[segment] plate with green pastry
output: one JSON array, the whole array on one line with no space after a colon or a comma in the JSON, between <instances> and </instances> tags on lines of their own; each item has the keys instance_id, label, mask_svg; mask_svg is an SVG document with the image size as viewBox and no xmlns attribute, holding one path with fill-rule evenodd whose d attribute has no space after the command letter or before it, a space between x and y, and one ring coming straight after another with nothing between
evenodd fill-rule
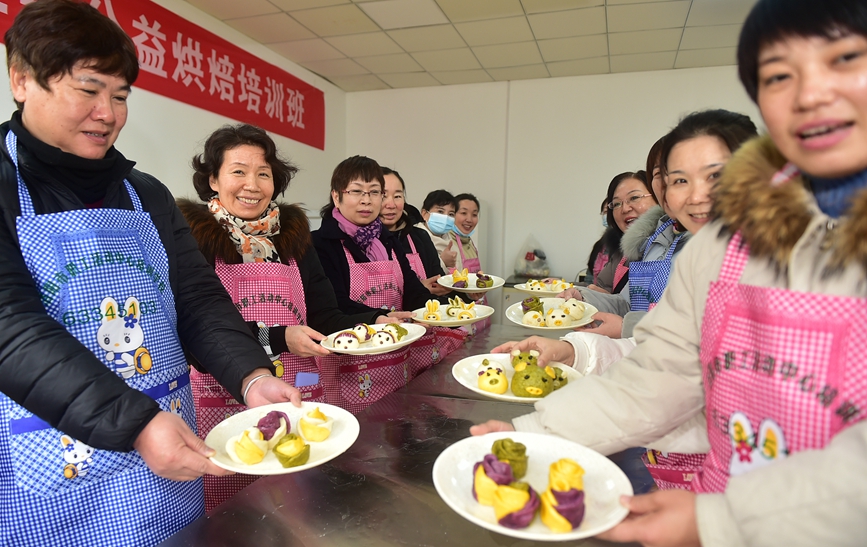
<instances>
[{"instance_id":1,"label":"plate with green pastry","mask_svg":"<svg viewBox=\"0 0 867 547\"><path fill-rule=\"evenodd\" d=\"M538 367L537 362L538 353L534 350L527 352L513 350L513 354L485 354L464 358L455 363L452 369L453 376L463 386L477 393L497 400L521 403L533 403L566 385L570 381L578 380L582 377L580 373L561 363L551 363L545 367Z\"/></svg>"}]
</instances>

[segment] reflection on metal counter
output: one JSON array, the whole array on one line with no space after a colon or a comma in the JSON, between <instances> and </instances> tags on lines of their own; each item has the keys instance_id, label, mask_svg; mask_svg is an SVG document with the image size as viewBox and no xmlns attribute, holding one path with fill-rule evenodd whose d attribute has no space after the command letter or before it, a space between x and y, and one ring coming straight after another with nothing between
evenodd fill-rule
<instances>
[{"instance_id":1,"label":"reflection on metal counter","mask_svg":"<svg viewBox=\"0 0 867 547\"><path fill-rule=\"evenodd\" d=\"M508 420L532 410L532 406L487 400L462 387L451 376L451 365L465 356L486 352L495 345L527 334L522 328L496 325L401 390L388 395L357 416L361 424L361 435L349 452L322 466L292 475L264 477L165 542L164 546L343 546L421 545L528 546L534 542L514 539L474 525L450 509L439 497L432 484L432 467L438 455L452 443L469 436L469 426L490 419ZM610 458L625 471L637 493L648 491L652 481L638 458L639 451L626 451ZM591 547L614 544L595 539L564 543Z\"/></svg>"}]
</instances>

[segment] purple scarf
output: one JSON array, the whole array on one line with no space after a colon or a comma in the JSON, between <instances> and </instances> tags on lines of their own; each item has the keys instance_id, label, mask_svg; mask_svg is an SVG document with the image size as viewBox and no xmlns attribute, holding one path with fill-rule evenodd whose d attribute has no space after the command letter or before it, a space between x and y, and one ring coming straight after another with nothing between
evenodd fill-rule
<instances>
[{"instance_id":1,"label":"purple scarf","mask_svg":"<svg viewBox=\"0 0 867 547\"><path fill-rule=\"evenodd\" d=\"M359 226L349 221L335 208L332 213L341 230L353 240L365 253L369 260L373 262L382 261L389 261L389 256L387 250L379 238L383 225L378 217L370 224L366 226Z\"/></svg>"}]
</instances>

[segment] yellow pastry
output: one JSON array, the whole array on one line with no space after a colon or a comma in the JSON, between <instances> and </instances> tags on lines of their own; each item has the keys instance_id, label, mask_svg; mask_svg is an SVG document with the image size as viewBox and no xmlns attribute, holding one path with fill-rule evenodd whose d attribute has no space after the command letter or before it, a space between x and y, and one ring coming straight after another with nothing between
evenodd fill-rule
<instances>
[{"instance_id":1,"label":"yellow pastry","mask_svg":"<svg viewBox=\"0 0 867 547\"><path fill-rule=\"evenodd\" d=\"M251 427L240 434L229 439L226 445L226 450L230 458L237 463L241 463L247 465L254 465L259 463L263 460L268 448L268 443L257 428Z\"/></svg>"},{"instance_id":2,"label":"yellow pastry","mask_svg":"<svg viewBox=\"0 0 867 547\"><path fill-rule=\"evenodd\" d=\"M299 425L302 436L307 440L313 442L321 442L327 439L330 435L334 422L333 418L327 416L320 411L318 406L313 411L309 412L299 420Z\"/></svg>"}]
</instances>

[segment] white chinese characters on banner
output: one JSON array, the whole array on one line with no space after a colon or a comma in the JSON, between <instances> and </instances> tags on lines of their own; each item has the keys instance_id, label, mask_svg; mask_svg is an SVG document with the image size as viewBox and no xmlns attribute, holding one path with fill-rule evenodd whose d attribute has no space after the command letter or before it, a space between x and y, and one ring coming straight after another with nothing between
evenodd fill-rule
<instances>
[{"instance_id":1,"label":"white chinese characters on banner","mask_svg":"<svg viewBox=\"0 0 867 547\"><path fill-rule=\"evenodd\" d=\"M178 32L176 41L172 43L173 55L178 63L172 76L175 81L182 81L185 86L189 86L191 82L195 82L201 91L205 91L205 87L201 80L204 75L202 69L202 62L203 56L200 50L200 43L188 37L187 40L187 45L183 45L183 39L182 34Z\"/></svg>"},{"instance_id":2,"label":"white chinese characters on banner","mask_svg":"<svg viewBox=\"0 0 867 547\"><path fill-rule=\"evenodd\" d=\"M265 109L266 113L269 117L278 119L280 122L284 121L283 112L283 96L284 98L283 84L266 76L266 86L265 91L267 96Z\"/></svg>"},{"instance_id":3,"label":"white chinese characters on banner","mask_svg":"<svg viewBox=\"0 0 867 547\"><path fill-rule=\"evenodd\" d=\"M218 90L220 94L220 99L234 104L234 83L235 79L232 73L235 65L230 61L228 54L218 59L216 51L211 50L211 55L208 59L209 70L211 75L209 92L212 96Z\"/></svg>"},{"instance_id":4,"label":"white chinese characters on banner","mask_svg":"<svg viewBox=\"0 0 867 547\"><path fill-rule=\"evenodd\" d=\"M287 112L286 121L294 127L305 128L303 121L303 117L304 109L303 105L304 97L299 91L288 89L287 92L287 102L286 100Z\"/></svg>"},{"instance_id":5,"label":"white chinese characters on banner","mask_svg":"<svg viewBox=\"0 0 867 547\"><path fill-rule=\"evenodd\" d=\"M241 91L238 97L239 102L246 102L247 111L253 111L259 114L262 91L260 87L261 77L256 74L255 67L247 70L243 63L241 69L237 77Z\"/></svg>"},{"instance_id":6,"label":"white chinese characters on banner","mask_svg":"<svg viewBox=\"0 0 867 547\"><path fill-rule=\"evenodd\" d=\"M166 79L167 74L163 67L165 62L165 49L161 41L166 41L166 35L159 31L160 27L160 23L155 20L152 26L149 24L145 15L140 15L139 20L133 20L131 25L142 33L132 38L137 50L140 69L162 77ZM152 44L147 44L149 40Z\"/></svg>"}]
</instances>

